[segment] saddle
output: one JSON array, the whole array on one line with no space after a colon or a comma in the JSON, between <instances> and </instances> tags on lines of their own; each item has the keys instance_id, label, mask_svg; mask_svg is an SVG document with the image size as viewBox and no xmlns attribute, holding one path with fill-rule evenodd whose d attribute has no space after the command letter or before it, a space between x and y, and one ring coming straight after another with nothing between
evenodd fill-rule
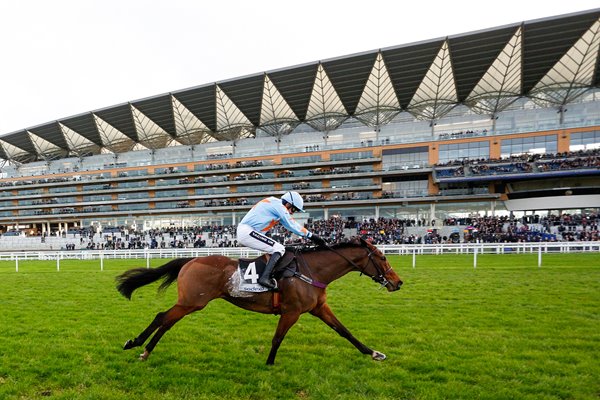
<instances>
[{"instance_id":1,"label":"saddle","mask_svg":"<svg viewBox=\"0 0 600 400\"><path fill-rule=\"evenodd\" d=\"M239 290L247 292L263 292L271 290L258 283L258 279L262 273L271 255L264 255L251 259L240 258L238 261L238 270L240 281ZM294 252L286 251L283 257L276 264L273 271L273 277L277 280L294 276L298 268L296 258Z\"/></svg>"}]
</instances>

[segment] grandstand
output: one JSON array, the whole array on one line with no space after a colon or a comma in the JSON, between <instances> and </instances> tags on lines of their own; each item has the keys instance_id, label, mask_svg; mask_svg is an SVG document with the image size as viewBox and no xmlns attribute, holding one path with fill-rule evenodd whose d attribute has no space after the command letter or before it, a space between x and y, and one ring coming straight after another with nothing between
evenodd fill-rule
<instances>
[{"instance_id":1,"label":"grandstand","mask_svg":"<svg viewBox=\"0 0 600 400\"><path fill-rule=\"evenodd\" d=\"M444 222L456 218L537 215L597 215L600 205L600 9L596 9L330 59L176 91L80 114L0 136L0 230L5 248L86 245L111 242L129 230L151 242L153 229L161 232L157 243L172 241L172 229L181 229L178 240L193 227L235 225L257 200L295 189L306 197L306 212L298 219L309 224L338 217L351 222L383 219L423 221L422 230L444 227ZM210 241L212 233L205 229L189 239ZM407 225L404 235L420 234Z\"/></svg>"}]
</instances>

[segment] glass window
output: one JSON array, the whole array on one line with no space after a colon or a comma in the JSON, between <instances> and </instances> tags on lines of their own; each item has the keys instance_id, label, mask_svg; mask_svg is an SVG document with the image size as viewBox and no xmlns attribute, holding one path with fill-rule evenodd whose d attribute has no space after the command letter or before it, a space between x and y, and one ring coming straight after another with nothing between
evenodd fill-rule
<instances>
[{"instance_id":1,"label":"glass window","mask_svg":"<svg viewBox=\"0 0 600 400\"><path fill-rule=\"evenodd\" d=\"M317 162L321 161L321 156L319 155L314 155L310 156L287 157L282 158L282 164L293 164L308 163Z\"/></svg>"},{"instance_id":2,"label":"glass window","mask_svg":"<svg viewBox=\"0 0 600 400\"><path fill-rule=\"evenodd\" d=\"M503 139L501 142L501 158L507 158L524 154L544 154L548 153L552 154L557 152L557 135L545 135L532 137L508 139Z\"/></svg>"},{"instance_id":3,"label":"glass window","mask_svg":"<svg viewBox=\"0 0 600 400\"><path fill-rule=\"evenodd\" d=\"M374 185L373 180L369 178L366 178L362 179L339 180L332 180L331 183L331 187L334 188L342 188L362 186L370 186Z\"/></svg>"},{"instance_id":4,"label":"glass window","mask_svg":"<svg viewBox=\"0 0 600 400\"><path fill-rule=\"evenodd\" d=\"M176 208L177 206L177 202L156 202L155 204L155 208L158 209L167 209Z\"/></svg>"},{"instance_id":5,"label":"glass window","mask_svg":"<svg viewBox=\"0 0 600 400\"><path fill-rule=\"evenodd\" d=\"M569 151L580 151L591 150L600 148L600 131L590 131L588 132L582 132L572 133L570 136L570 144Z\"/></svg>"},{"instance_id":6,"label":"glass window","mask_svg":"<svg viewBox=\"0 0 600 400\"><path fill-rule=\"evenodd\" d=\"M439 146L439 163L441 164L456 160L473 159L489 159L489 141L475 141L475 142L452 144L443 144Z\"/></svg>"},{"instance_id":7,"label":"glass window","mask_svg":"<svg viewBox=\"0 0 600 400\"><path fill-rule=\"evenodd\" d=\"M178 178L176 179L157 179L156 182L156 186L162 186L175 185L179 184L179 180Z\"/></svg>"},{"instance_id":8,"label":"glass window","mask_svg":"<svg viewBox=\"0 0 600 400\"><path fill-rule=\"evenodd\" d=\"M428 165L429 158L428 147L426 146L419 147L396 149L383 150L383 169L386 170L404 169L415 168L421 168Z\"/></svg>"},{"instance_id":9,"label":"glass window","mask_svg":"<svg viewBox=\"0 0 600 400\"><path fill-rule=\"evenodd\" d=\"M61 204L68 203L72 203L76 202L76 197L58 197L50 200L54 200L57 203L63 203Z\"/></svg>"},{"instance_id":10,"label":"glass window","mask_svg":"<svg viewBox=\"0 0 600 400\"><path fill-rule=\"evenodd\" d=\"M229 187L213 187L211 188L200 188L195 190L195 195L199 195L223 194L231 192Z\"/></svg>"},{"instance_id":11,"label":"glass window","mask_svg":"<svg viewBox=\"0 0 600 400\"><path fill-rule=\"evenodd\" d=\"M49 193L60 193L73 192L77 191L77 188L74 186L70 186L72 187L63 187L49 188Z\"/></svg>"},{"instance_id":12,"label":"glass window","mask_svg":"<svg viewBox=\"0 0 600 400\"><path fill-rule=\"evenodd\" d=\"M146 187L149 185L148 181L136 181L134 182L123 182L117 183L117 187L122 188L131 188Z\"/></svg>"},{"instance_id":13,"label":"glass window","mask_svg":"<svg viewBox=\"0 0 600 400\"><path fill-rule=\"evenodd\" d=\"M186 190L166 190L162 191L156 191L155 197L159 198L172 197L184 197L188 195L188 191Z\"/></svg>"},{"instance_id":14,"label":"glass window","mask_svg":"<svg viewBox=\"0 0 600 400\"><path fill-rule=\"evenodd\" d=\"M383 196L384 198L405 197L420 197L428 195L428 180L417 180L413 181L409 181L387 182L382 184Z\"/></svg>"},{"instance_id":15,"label":"glass window","mask_svg":"<svg viewBox=\"0 0 600 400\"><path fill-rule=\"evenodd\" d=\"M323 187L322 182L323 181L312 181L308 182L300 182L286 183L281 186L285 190L293 190L310 189L321 188Z\"/></svg>"},{"instance_id":16,"label":"glass window","mask_svg":"<svg viewBox=\"0 0 600 400\"><path fill-rule=\"evenodd\" d=\"M33 195L42 194L42 190L40 189L35 189L31 190L20 190L18 191L18 195Z\"/></svg>"},{"instance_id":17,"label":"glass window","mask_svg":"<svg viewBox=\"0 0 600 400\"><path fill-rule=\"evenodd\" d=\"M254 185L240 186L237 188L237 192L241 193L254 192L264 192L276 190L275 189L273 184L266 184L264 185Z\"/></svg>"},{"instance_id":18,"label":"glass window","mask_svg":"<svg viewBox=\"0 0 600 400\"><path fill-rule=\"evenodd\" d=\"M104 183L106 184L101 184L85 185L84 188L85 191L89 191L102 190L111 189L111 184L109 183Z\"/></svg>"},{"instance_id":19,"label":"glass window","mask_svg":"<svg viewBox=\"0 0 600 400\"><path fill-rule=\"evenodd\" d=\"M139 210L143 210L148 208L148 205L144 203L138 203L136 204L121 204L117 205L119 211Z\"/></svg>"},{"instance_id":20,"label":"glass window","mask_svg":"<svg viewBox=\"0 0 600 400\"><path fill-rule=\"evenodd\" d=\"M84 202L99 201L111 201L112 199L112 195L108 194L104 195L95 195L83 196L83 200Z\"/></svg>"},{"instance_id":21,"label":"glass window","mask_svg":"<svg viewBox=\"0 0 600 400\"><path fill-rule=\"evenodd\" d=\"M137 192L133 193L118 193L118 198L119 200L136 199L141 199L148 198L148 192Z\"/></svg>"},{"instance_id":22,"label":"glass window","mask_svg":"<svg viewBox=\"0 0 600 400\"><path fill-rule=\"evenodd\" d=\"M353 152L341 153L331 154L330 156L330 160L334 161L347 160L362 159L367 158L372 158L373 156L373 152L371 151L363 151L359 152Z\"/></svg>"}]
</instances>

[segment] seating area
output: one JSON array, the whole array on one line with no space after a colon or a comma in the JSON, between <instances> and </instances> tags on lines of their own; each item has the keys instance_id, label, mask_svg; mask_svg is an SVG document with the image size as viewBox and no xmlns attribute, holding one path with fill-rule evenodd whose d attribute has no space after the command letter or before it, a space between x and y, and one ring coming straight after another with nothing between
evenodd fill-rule
<instances>
[{"instance_id":1,"label":"seating area","mask_svg":"<svg viewBox=\"0 0 600 400\"><path fill-rule=\"evenodd\" d=\"M447 163L435 164L434 169L438 179L443 179L461 177L520 174L535 173L584 169L600 169L600 149L554 154L526 154L500 159L495 159L455 160Z\"/></svg>"}]
</instances>

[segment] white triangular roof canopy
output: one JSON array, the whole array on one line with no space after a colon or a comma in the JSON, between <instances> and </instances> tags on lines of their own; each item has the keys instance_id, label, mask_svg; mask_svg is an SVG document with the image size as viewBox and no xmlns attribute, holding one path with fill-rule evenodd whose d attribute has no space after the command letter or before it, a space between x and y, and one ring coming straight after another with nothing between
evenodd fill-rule
<instances>
[{"instance_id":1,"label":"white triangular roof canopy","mask_svg":"<svg viewBox=\"0 0 600 400\"><path fill-rule=\"evenodd\" d=\"M171 95L176 133L176 134L180 142L189 145L207 143L215 140L210 134L210 129L176 98Z\"/></svg>"},{"instance_id":2,"label":"white triangular roof canopy","mask_svg":"<svg viewBox=\"0 0 600 400\"><path fill-rule=\"evenodd\" d=\"M88 151L92 151L93 148L97 150L99 146L67 126L59 122L59 126L67 144L72 152L76 154L80 154L85 153Z\"/></svg>"},{"instance_id":3,"label":"white triangular roof canopy","mask_svg":"<svg viewBox=\"0 0 600 400\"><path fill-rule=\"evenodd\" d=\"M3 140L0 140L0 144L3 149L5 154L12 160L18 161L23 158L30 158L30 154L26 151Z\"/></svg>"},{"instance_id":4,"label":"white triangular roof canopy","mask_svg":"<svg viewBox=\"0 0 600 400\"><path fill-rule=\"evenodd\" d=\"M26 131L37 152L43 159L53 159L63 157L67 155L67 152L58 146L42 138L31 131Z\"/></svg>"},{"instance_id":5,"label":"white triangular roof canopy","mask_svg":"<svg viewBox=\"0 0 600 400\"><path fill-rule=\"evenodd\" d=\"M346 115L347 112L341 100L329 78L322 64L319 64L310 99L307 112L306 119L320 118L324 115L331 114L338 115Z\"/></svg>"},{"instance_id":6,"label":"white triangular roof canopy","mask_svg":"<svg viewBox=\"0 0 600 400\"><path fill-rule=\"evenodd\" d=\"M119 153L130 151L134 148L135 142L110 124L95 114L93 114L95 122L103 144L107 148L112 152Z\"/></svg>"},{"instance_id":7,"label":"white triangular roof canopy","mask_svg":"<svg viewBox=\"0 0 600 400\"><path fill-rule=\"evenodd\" d=\"M144 114L137 108L134 105L130 104L137 135L141 143L146 147L156 149L165 147L172 138L166 131Z\"/></svg>"},{"instance_id":8,"label":"white triangular roof canopy","mask_svg":"<svg viewBox=\"0 0 600 400\"><path fill-rule=\"evenodd\" d=\"M485 114L494 114L501 111L517 99L520 95L522 88L522 27L519 27L469 95L465 101L475 112Z\"/></svg>"},{"instance_id":9,"label":"white triangular roof canopy","mask_svg":"<svg viewBox=\"0 0 600 400\"><path fill-rule=\"evenodd\" d=\"M287 134L291 133L296 126L300 124L300 121L267 74L265 74L261 106L260 123L262 129L275 136Z\"/></svg>"},{"instance_id":10,"label":"white triangular roof canopy","mask_svg":"<svg viewBox=\"0 0 600 400\"><path fill-rule=\"evenodd\" d=\"M407 108L412 113L419 119L433 120L438 119L451 110L457 104L458 99L452 65L450 51L447 40L444 42L410 102Z\"/></svg>"},{"instance_id":11,"label":"white triangular roof canopy","mask_svg":"<svg viewBox=\"0 0 600 400\"><path fill-rule=\"evenodd\" d=\"M395 91L381 52L378 52L376 59L356 109L354 116L362 122L369 126L378 126L390 122L396 114L400 113L401 107Z\"/></svg>"},{"instance_id":12,"label":"white triangular roof canopy","mask_svg":"<svg viewBox=\"0 0 600 400\"><path fill-rule=\"evenodd\" d=\"M577 98L587 90L593 81L594 74L598 59L600 39L600 18L595 22L570 49L538 83L534 87L530 92L530 95L534 101L542 106L563 105Z\"/></svg>"},{"instance_id":13,"label":"white triangular roof canopy","mask_svg":"<svg viewBox=\"0 0 600 400\"><path fill-rule=\"evenodd\" d=\"M249 127L253 126L250 121L217 84L216 89L216 104L217 126L217 130L227 130L236 127L242 126Z\"/></svg>"}]
</instances>

